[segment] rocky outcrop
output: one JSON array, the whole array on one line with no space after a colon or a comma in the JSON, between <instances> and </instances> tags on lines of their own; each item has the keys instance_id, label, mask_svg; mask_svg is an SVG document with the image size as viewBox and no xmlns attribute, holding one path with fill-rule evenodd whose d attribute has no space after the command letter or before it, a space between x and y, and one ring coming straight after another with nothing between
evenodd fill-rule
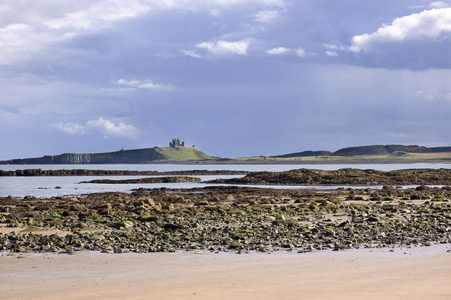
<instances>
[{"instance_id":1,"label":"rocky outcrop","mask_svg":"<svg viewBox=\"0 0 451 300\"><path fill-rule=\"evenodd\" d=\"M244 175L250 173L247 171L219 170L198 170L176 171L159 172L157 171L144 171L122 170L101 170L79 169L41 170L43 169L23 169L25 170L5 171L0 169L0 177L3 176L156 176L160 175L164 176L171 175Z\"/></svg>"},{"instance_id":2,"label":"rocky outcrop","mask_svg":"<svg viewBox=\"0 0 451 300\"><path fill-rule=\"evenodd\" d=\"M223 179L219 179L208 182L211 183L242 184L262 185L369 185L367 186L376 185L451 185L451 169L415 169L397 170L388 172L373 170L363 170L357 169L345 168L343 169L326 171L314 169L299 169L282 172L253 172L241 178Z\"/></svg>"},{"instance_id":3,"label":"rocky outcrop","mask_svg":"<svg viewBox=\"0 0 451 300\"><path fill-rule=\"evenodd\" d=\"M123 193L99 193L76 197L56 197L48 199L29 197L18 199L11 197L0 198L0 223L11 231L0 235L0 251L15 252L54 252L71 253L84 250L112 253L133 252L170 252L180 250L202 250L215 252L230 251L236 252L257 251L265 252L280 251L307 252L319 250L339 250L368 247L402 247L429 246L434 243L451 243L451 191L450 187L436 188L419 187L410 189L398 189L388 186L382 190L366 189L340 189L327 191L259 189L232 187L213 187L191 190L138 190L131 194ZM51 232L59 231L58 235Z\"/></svg>"},{"instance_id":4,"label":"rocky outcrop","mask_svg":"<svg viewBox=\"0 0 451 300\"><path fill-rule=\"evenodd\" d=\"M128 179L117 180L107 179L100 179L88 181L83 181L79 183L88 183L109 184L134 184L143 183L141 184L150 183L171 183L194 182L201 182L201 179L196 177L180 176L173 176L169 177L152 177L148 178Z\"/></svg>"}]
</instances>

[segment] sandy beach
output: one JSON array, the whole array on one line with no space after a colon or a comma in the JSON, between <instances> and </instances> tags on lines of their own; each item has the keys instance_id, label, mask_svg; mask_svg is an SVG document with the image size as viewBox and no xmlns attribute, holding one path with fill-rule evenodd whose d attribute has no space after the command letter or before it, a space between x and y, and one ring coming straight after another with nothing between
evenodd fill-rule
<instances>
[{"instance_id":1,"label":"sandy beach","mask_svg":"<svg viewBox=\"0 0 451 300\"><path fill-rule=\"evenodd\" d=\"M71 255L45 254L1 254L0 259L0 299L223 299L451 299L451 245L437 245L431 247L364 249L341 251L324 251L304 254L279 252L247 254L196 252L141 254L104 254L89 252L82 252Z\"/></svg>"}]
</instances>

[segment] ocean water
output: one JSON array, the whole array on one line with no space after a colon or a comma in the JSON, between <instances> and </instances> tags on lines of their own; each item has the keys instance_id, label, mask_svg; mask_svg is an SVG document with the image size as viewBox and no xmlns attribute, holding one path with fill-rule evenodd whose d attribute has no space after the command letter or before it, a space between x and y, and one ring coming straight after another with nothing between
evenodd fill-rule
<instances>
[{"instance_id":1,"label":"ocean water","mask_svg":"<svg viewBox=\"0 0 451 300\"><path fill-rule=\"evenodd\" d=\"M129 179L134 178L153 177L151 176L45 176L41 177L0 177L0 197L12 196L17 197L33 196L46 198L56 196L77 196L89 193L106 192L132 192L133 189L144 188L195 188L208 186L204 183L166 183L144 184L103 184L81 183L83 181L88 181L96 179ZM0 170L8 171L12 170L35 169L51 170L60 169L81 169L104 170L126 170L149 171L157 171L161 172L168 171L205 170L228 170L259 171L283 171L302 168L328 170L335 170L343 168L372 169L386 171L405 169L414 169L425 168L438 169L442 168L451 169L451 164L391 164L339 165L192 165L170 164L112 164L110 165L0 165ZM257 187L289 188L293 189L314 188L319 189L345 187L344 186L258 186ZM231 178L242 177L239 175L211 175L207 176L194 176L199 177L204 181L220 178ZM371 188L381 188L376 185Z\"/></svg>"}]
</instances>

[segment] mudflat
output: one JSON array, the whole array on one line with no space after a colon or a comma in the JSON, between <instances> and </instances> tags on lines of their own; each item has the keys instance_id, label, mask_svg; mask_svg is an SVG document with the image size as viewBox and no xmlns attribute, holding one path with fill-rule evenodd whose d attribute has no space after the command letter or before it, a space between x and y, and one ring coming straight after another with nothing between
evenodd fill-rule
<instances>
[{"instance_id":1,"label":"mudflat","mask_svg":"<svg viewBox=\"0 0 451 300\"><path fill-rule=\"evenodd\" d=\"M426 247L365 249L357 249L342 251L324 251L309 253L253 253L249 254L197 252L103 254L84 251L73 255L51 254L1 254L0 259L0 299L451 299L451 244Z\"/></svg>"}]
</instances>

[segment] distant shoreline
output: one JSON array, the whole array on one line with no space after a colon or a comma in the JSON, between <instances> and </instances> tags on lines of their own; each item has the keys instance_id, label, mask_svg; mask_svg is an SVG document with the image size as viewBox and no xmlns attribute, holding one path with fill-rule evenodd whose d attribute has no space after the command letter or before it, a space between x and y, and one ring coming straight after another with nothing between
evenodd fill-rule
<instances>
[{"instance_id":1,"label":"distant shoreline","mask_svg":"<svg viewBox=\"0 0 451 300\"><path fill-rule=\"evenodd\" d=\"M276 156L255 156L230 158L208 155L192 147L179 146L175 147L159 147L124 150L102 153L65 153L57 155L48 155L41 157L18 159L13 159L0 161L0 165L43 165L74 164L72 165L87 164L203 164L217 165L240 164L304 164L308 165L323 164L403 164L426 163L451 163L451 147L440 147L430 148L419 146L387 145L367 146L344 148L335 152L323 151L307 151Z\"/></svg>"},{"instance_id":2,"label":"distant shoreline","mask_svg":"<svg viewBox=\"0 0 451 300\"><path fill-rule=\"evenodd\" d=\"M213 160L191 161L159 161L144 163L147 164L170 164L193 165L199 164L204 165L314 165L343 164L343 165L350 164L356 165L361 164L420 164L424 163L437 164L451 164L451 160L444 159L442 160L421 160L403 161L399 160L395 161L387 160L358 160L354 159L350 160L332 160L328 161L322 160L288 160L284 161L280 160L238 160L232 159L227 161L221 160Z\"/></svg>"},{"instance_id":3,"label":"distant shoreline","mask_svg":"<svg viewBox=\"0 0 451 300\"><path fill-rule=\"evenodd\" d=\"M232 159L228 160L183 160L169 161L165 160L161 161L152 161L140 163L125 163L121 162L115 163L96 163L92 165L118 165L122 164L139 165L167 164L182 165L343 165L350 164L348 165L369 164L401 164L405 165L414 164L421 164L425 163L430 164L451 164L451 159L445 159L411 160L408 161L400 160L367 160L363 159L337 160L262 160L249 160ZM43 165L88 165L86 164L73 164L67 163L62 164L58 163L39 163L33 164L0 162L0 165L20 165L24 166Z\"/></svg>"}]
</instances>

